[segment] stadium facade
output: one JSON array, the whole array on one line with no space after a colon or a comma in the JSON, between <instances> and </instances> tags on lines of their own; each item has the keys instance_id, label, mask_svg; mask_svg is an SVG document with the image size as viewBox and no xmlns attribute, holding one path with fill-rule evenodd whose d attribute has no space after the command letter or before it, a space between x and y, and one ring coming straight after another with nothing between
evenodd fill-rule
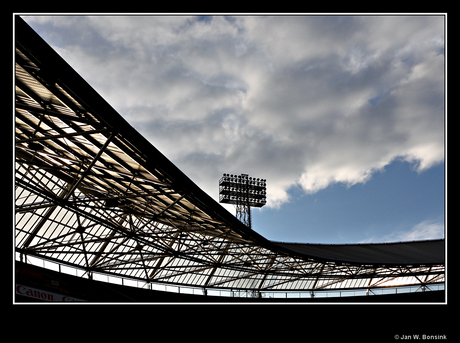
<instances>
[{"instance_id":1,"label":"stadium facade","mask_svg":"<svg viewBox=\"0 0 460 343\"><path fill-rule=\"evenodd\" d=\"M159 284L207 290L223 290L247 292L257 298L268 292L308 292L312 295L326 291L371 290L413 286L420 291L442 286L445 280L445 241L439 240L378 244L335 245L284 243L269 241L243 224L203 191L141 135L89 85L36 33L20 17L15 16L15 256L17 270L30 270L17 274L27 284L27 275L35 275L26 264L33 258L80 271L80 278L92 280L95 274L132 280L148 285ZM42 296L31 284L22 286L17 280L15 288L19 299L33 298L26 294Z\"/></svg>"}]
</instances>

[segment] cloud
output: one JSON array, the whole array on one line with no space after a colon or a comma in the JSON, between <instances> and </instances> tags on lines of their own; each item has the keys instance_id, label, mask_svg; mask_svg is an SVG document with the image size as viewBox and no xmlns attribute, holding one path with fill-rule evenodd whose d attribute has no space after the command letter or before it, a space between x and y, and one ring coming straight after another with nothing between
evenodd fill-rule
<instances>
[{"instance_id":1,"label":"cloud","mask_svg":"<svg viewBox=\"0 0 460 343\"><path fill-rule=\"evenodd\" d=\"M416 225L408 232L399 234L398 236L401 241L421 240L436 239L444 238L444 224L440 222L436 222L427 220L421 222Z\"/></svg>"},{"instance_id":2,"label":"cloud","mask_svg":"<svg viewBox=\"0 0 460 343\"><path fill-rule=\"evenodd\" d=\"M406 230L398 230L391 233L378 238L374 237L368 238L359 243L387 242L414 241L419 240L444 239L444 223L439 221L431 220L425 220L421 222L414 225Z\"/></svg>"},{"instance_id":3,"label":"cloud","mask_svg":"<svg viewBox=\"0 0 460 343\"><path fill-rule=\"evenodd\" d=\"M419 173L444 159L444 18L435 16L391 17L352 16L276 17L260 17L256 16L199 18L183 16L97 17L29 17L25 18L113 107L204 190L217 199L217 182L222 173L245 173L268 180L268 205L274 207L289 201L289 188L298 184L309 194L335 183L351 185L368 181L376 170L381 170L397 157L412 162Z\"/></svg>"}]
</instances>

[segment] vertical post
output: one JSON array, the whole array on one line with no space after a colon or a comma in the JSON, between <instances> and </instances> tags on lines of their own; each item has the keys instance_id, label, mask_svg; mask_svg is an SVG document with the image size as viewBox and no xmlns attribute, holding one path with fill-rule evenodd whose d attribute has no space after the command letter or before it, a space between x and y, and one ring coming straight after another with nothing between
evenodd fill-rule
<instances>
[{"instance_id":1,"label":"vertical post","mask_svg":"<svg viewBox=\"0 0 460 343\"><path fill-rule=\"evenodd\" d=\"M245 191L246 209L246 216L247 221L246 225L251 229L252 228L251 215L250 197L249 192L249 180L247 175L245 175Z\"/></svg>"}]
</instances>

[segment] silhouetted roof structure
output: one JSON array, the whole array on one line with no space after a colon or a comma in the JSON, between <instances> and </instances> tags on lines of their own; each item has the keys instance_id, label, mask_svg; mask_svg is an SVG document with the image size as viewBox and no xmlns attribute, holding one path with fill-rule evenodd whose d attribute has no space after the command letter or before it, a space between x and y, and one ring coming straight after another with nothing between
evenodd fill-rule
<instances>
[{"instance_id":1,"label":"silhouetted roof structure","mask_svg":"<svg viewBox=\"0 0 460 343\"><path fill-rule=\"evenodd\" d=\"M273 289L295 290L338 289L442 282L444 278L444 240L384 244L330 245L283 243L271 242L245 226L203 191L141 135L41 38L19 17L15 17L15 160L16 232L15 237L17 258L24 260L26 256L34 256L85 270L89 274L98 272L152 282L205 287L260 290Z\"/></svg>"},{"instance_id":2,"label":"silhouetted roof structure","mask_svg":"<svg viewBox=\"0 0 460 343\"><path fill-rule=\"evenodd\" d=\"M318 258L325 260L365 264L396 265L443 264L445 251L444 247L445 241L441 239L435 240L391 243L369 244L313 244L291 243L276 243L280 246L301 254Z\"/></svg>"}]
</instances>

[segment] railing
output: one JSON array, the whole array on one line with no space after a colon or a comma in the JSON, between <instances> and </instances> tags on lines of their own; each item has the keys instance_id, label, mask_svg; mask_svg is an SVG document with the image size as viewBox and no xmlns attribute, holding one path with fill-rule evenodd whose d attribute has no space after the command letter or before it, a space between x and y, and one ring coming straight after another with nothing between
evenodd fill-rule
<instances>
[{"instance_id":1,"label":"railing","mask_svg":"<svg viewBox=\"0 0 460 343\"><path fill-rule=\"evenodd\" d=\"M235 290L184 286L147 282L120 276L114 276L96 272L92 272L92 279L98 281L127 286L153 290L187 294L228 297L253 298L268 298L281 299L304 298L326 298L349 297L367 296L397 294L410 293L428 291L437 291L445 289L445 283L436 283L424 285L361 289L339 290L289 291L257 291L233 289ZM79 277L85 277L86 271L82 269L72 267L55 262L49 261L31 256L27 256L27 263L55 271Z\"/></svg>"}]
</instances>

